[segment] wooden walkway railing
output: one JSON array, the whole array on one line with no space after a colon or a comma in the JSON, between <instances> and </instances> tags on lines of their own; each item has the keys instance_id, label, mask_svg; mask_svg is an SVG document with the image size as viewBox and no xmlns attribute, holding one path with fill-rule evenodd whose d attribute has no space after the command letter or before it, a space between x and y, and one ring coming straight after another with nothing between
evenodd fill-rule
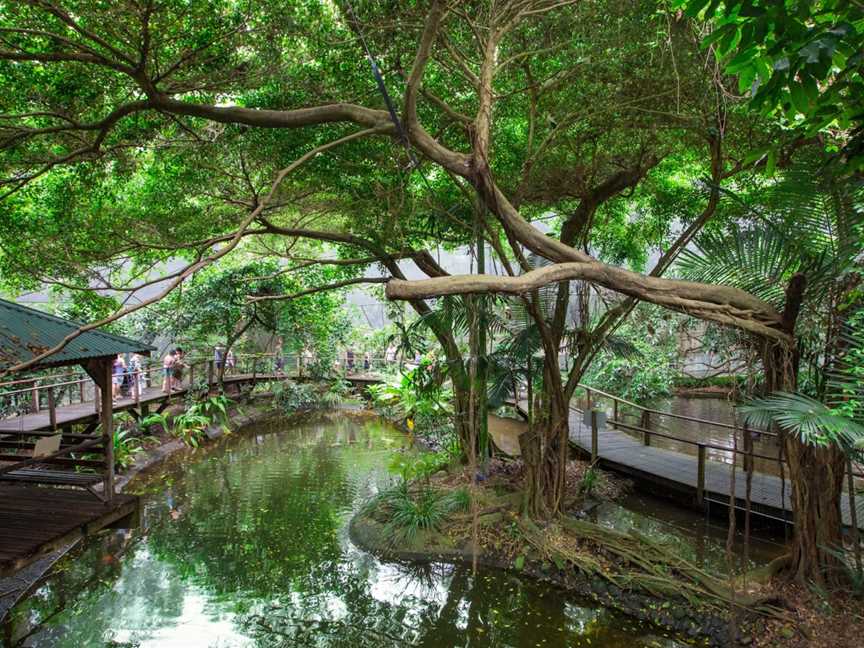
<instances>
[{"instance_id":1,"label":"wooden walkway railing","mask_svg":"<svg viewBox=\"0 0 864 648\"><path fill-rule=\"evenodd\" d=\"M666 440L675 446L691 446L695 451L696 471L694 483L696 503L700 506L705 506L711 492L715 503L728 504L729 484L724 485L725 501L718 499L718 479L708 480L710 471L718 469L717 463L723 464L722 477L727 480L732 467L740 466L744 476L766 491L758 499L767 506L772 502L781 511L786 510L791 487L786 480L788 467L777 432L753 428L645 407L588 385L579 384L585 395L584 409L574 408L580 415L589 410L590 416L585 416L591 444L586 448L594 462L601 458L600 435L612 436L623 432L638 440L645 452L619 439L615 454L615 461L627 461L627 455L641 462L645 471L670 480L683 479L682 474L675 475L675 462L650 461L653 453L648 452L654 438ZM650 428L652 420L662 418L677 419L691 425L702 432L709 426L723 430L736 441L732 446L701 440L695 440ZM859 466L850 463L843 512L847 524L859 525L854 481L864 478ZM603 399L611 402L612 416L606 420L607 431L601 431L596 407ZM755 451L753 442L754 436L772 441L777 450L777 454L766 454ZM778 466L777 474L765 474L758 470L757 461L762 461L762 466ZM638 424L625 420L625 407L638 419ZM710 452L717 458L732 460L720 462L709 460ZM676 455L685 455L676 448Z\"/></svg>"}]
</instances>

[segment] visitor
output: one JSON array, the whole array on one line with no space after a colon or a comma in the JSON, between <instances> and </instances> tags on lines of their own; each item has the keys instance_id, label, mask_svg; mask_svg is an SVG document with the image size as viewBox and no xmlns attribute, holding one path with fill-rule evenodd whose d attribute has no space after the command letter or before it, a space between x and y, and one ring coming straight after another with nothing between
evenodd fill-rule
<instances>
[{"instance_id":1,"label":"visitor","mask_svg":"<svg viewBox=\"0 0 864 648\"><path fill-rule=\"evenodd\" d=\"M236 361L235 356L232 349L228 351L225 357L225 363L226 373L234 372L233 371L236 365Z\"/></svg>"},{"instance_id":2,"label":"visitor","mask_svg":"<svg viewBox=\"0 0 864 648\"><path fill-rule=\"evenodd\" d=\"M162 392L166 394L170 393L172 382L173 366L176 361L175 352L173 349L167 352L162 361L163 375Z\"/></svg>"},{"instance_id":3,"label":"visitor","mask_svg":"<svg viewBox=\"0 0 864 648\"><path fill-rule=\"evenodd\" d=\"M224 348L221 344L217 344L214 348L214 366L217 373L221 372L224 359Z\"/></svg>"},{"instance_id":4,"label":"visitor","mask_svg":"<svg viewBox=\"0 0 864 648\"><path fill-rule=\"evenodd\" d=\"M117 355L113 361L112 372L112 400L116 402L121 395L121 389L126 371L126 364L121 355Z\"/></svg>"},{"instance_id":5,"label":"visitor","mask_svg":"<svg viewBox=\"0 0 864 648\"><path fill-rule=\"evenodd\" d=\"M175 360L172 366L173 389L177 391L182 390L183 370L186 365L184 361L185 353L182 348L178 347L174 350Z\"/></svg>"},{"instance_id":6,"label":"visitor","mask_svg":"<svg viewBox=\"0 0 864 648\"><path fill-rule=\"evenodd\" d=\"M385 361L387 364L391 364L395 362L396 356L396 351L395 346L391 344L387 348L385 352Z\"/></svg>"},{"instance_id":7,"label":"visitor","mask_svg":"<svg viewBox=\"0 0 864 648\"><path fill-rule=\"evenodd\" d=\"M300 365L298 373L299 376L302 376L304 368L308 368L312 364L313 360L313 355L310 349L307 346L303 351L300 361Z\"/></svg>"},{"instance_id":8,"label":"visitor","mask_svg":"<svg viewBox=\"0 0 864 648\"><path fill-rule=\"evenodd\" d=\"M133 353L131 356L128 368L128 373L133 397L141 398L144 381L142 357L137 353Z\"/></svg>"},{"instance_id":9,"label":"visitor","mask_svg":"<svg viewBox=\"0 0 864 648\"><path fill-rule=\"evenodd\" d=\"M346 362L348 371L353 371L355 358L354 353L352 349L348 349L346 353Z\"/></svg>"},{"instance_id":10,"label":"visitor","mask_svg":"<svg viewBox=\"0 0 864 648\"><path fill-rule=\"evenodd\" d=\"M368 351L364 353L364 372L369 372L370 368L370 354Z\"/></svg>"},{"instance_id":11,"label":"visitor","mask_svg":"<svg viewBox=\"0 0 864 648\"><path fill-rule=\"evenodd\" d=\"M275 350L275 366L277 374L283 374L284 372L283 341L281 337L277 339Z\"/></svg>"}]
</instances>

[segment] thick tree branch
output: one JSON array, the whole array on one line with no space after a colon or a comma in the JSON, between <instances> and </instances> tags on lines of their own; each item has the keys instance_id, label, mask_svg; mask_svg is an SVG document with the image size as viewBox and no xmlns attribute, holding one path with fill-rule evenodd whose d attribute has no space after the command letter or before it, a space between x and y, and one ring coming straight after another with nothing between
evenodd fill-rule
<instances>
[{"instance_id":1,"label":"thick tree branch","mask_svg":"<svg viewBox=\"0 0 864 648\"><path fill-rule=\"evenodd\" d=\"M377 284L389 282L391 277L363 277L344 280L303 290L296 293L284 295L277 295L247 296L247 302L252 303L266 301L280 301L296 299L305 296L322 292L334 290L357 284Z\"/></svg>"},{"instance_id":2,"label":"thick tree branch","mask_svg":"<svg viewBox=\"0 0 864 648\"><path fill-rule=\"evenodd\" d=\"M766 337L785 340L788 336L777 327L781 324L781 317L771 306L743 291L730 287L649 277L597 262L566 262L537 269L516 277L484 275L463 275L412 281L393 280L387 284L386 294L389 299L405 299L428 298L456 294L499 293L521 295L551 283L568 280L579 279L607 287L618 292L701 318L737 326Z\"/></svg>"}]
</instances>

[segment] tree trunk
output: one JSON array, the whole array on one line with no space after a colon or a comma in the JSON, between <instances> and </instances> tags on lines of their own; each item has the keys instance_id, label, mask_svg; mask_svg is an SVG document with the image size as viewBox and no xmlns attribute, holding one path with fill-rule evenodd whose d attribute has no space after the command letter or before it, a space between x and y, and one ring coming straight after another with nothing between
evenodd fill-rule
<instances>
[{"instance_id":1,"label":"tree trunk","mask_svg":"<svg viewBox=\"0 0 864 648\"><path fill-rule=\"evenodd\" d=\"M814 582L821 585L835 585L842 579L842 567L836 557L830 553L842 547L841 495L846 461L844 453L835 446L819 447L804 444L796 436L786 435L785 447L790 473L792 506L794 513L794 530L791 568L794 579L803 584Z\"/></svg>"},{"instance_id":2,"label":"tree trunk","mask_svg":"<svg viewBox=\"0 0 864 648\"><path fill-rule=\"evenodd\" d=\"M791 570L794 579L803 584L814 582L822 586L837 583L842 574L838 560L830 552L842 547L842 520L840 504L845 465L845 455L837 445L818 447L803 443L798 436L780 428L779 433L788 462L791 486L791 499L794 523ZM764 339L762 353L766 392L796 392L799 359L796 345L792 344ZM799 274L792 277L786 291L786 300L783 316L783 327L792 337L802 302L807 280Z\"/></svg>"},{"instance_id":3,"label":"tree trunk","mask_svg":"<svg viewBox=\"0 0 864 648\"><path fill-rule=\"evenodd\" d=\"M523 512L531 517L539 519L547 519L561 512L565 492L565 477L568 452L569 425L567 408L561 408L562 400L560 393L549 393L550 389L544 388L542 395L536 398L533 408L533 418L529 423L529 430L521 435L519 439L520 447L525 468L525 495Z\"/></svg>"},{"instance_id":4,"label":"tree trunk","mask_svg":"<svg viewBox=\"0 0 864 648\"><path fill-rule=\"evenodd\" d=\"M463 463L467 462L470 455L471 439L475 438L475 456L482 462L481 445L482 438L480 434L476 434L471 430L480 431L484 429L485 419L484 415L485 399L478 394L476 401L472 408L471 401L472 391L467 377L460 378L454 375L451 380L453 389L453 409L454 430L459 440Z\"/></svg>"}]
</instances>

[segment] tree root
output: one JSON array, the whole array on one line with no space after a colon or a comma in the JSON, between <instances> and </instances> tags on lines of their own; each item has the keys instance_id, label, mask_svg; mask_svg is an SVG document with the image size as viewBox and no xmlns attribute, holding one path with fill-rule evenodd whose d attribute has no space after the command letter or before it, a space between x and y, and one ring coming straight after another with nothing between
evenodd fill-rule
<instances>
[{"instance_id":1,"label":"tree root","mask_svg":"<svg viewBox=\"0 0 864 648\"><path fill-rule=\"evenodd\" d=\"M786 612L772 603L777 601L776 595L731 590L727 583L677 555L674 551L649 539L635 531L624 533L585 521L559 517L556 523L562 533L555 534L551 528L541 529L532 521L522 517L519 525L526 540L542 557L558 565L567 564L588 576L602 578L622 589L639 589L659 598L670 599L682 599L692 605L705 606L727 612L731 606L770 617L787 619ZM592 545L591 550L579 550L584 543ZM603 564L604 557L613 565Z\"/></svg>"}]
</instances>

